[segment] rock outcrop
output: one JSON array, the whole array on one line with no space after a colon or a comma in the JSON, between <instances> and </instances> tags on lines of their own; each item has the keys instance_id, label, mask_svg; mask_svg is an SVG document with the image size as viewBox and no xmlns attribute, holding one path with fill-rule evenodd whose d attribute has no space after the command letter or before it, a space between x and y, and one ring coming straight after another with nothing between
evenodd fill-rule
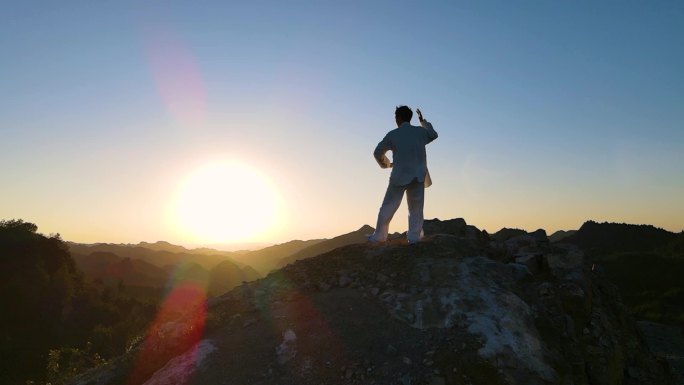
<instances>
[{"instance_id":1,"label":"rock outcrop","mask_svg":"<svg viewBox=\"0 0 684 385\"><path fill-rule=\"evenodd\" d=\"M154 329L147 338L114 362L73 379L72 384L190 383L195 384L521 384L607 384L670 384L667 365L650 354L623 306L617 291L592 265L580 250L572 246L550 245L545 233L516 234L501 242L459 219L448 221L425 221L426 239L412 247L399 239L383 245L356 244L342 247L316 257L293 263L255 282L245 284L215 299L185 316Z\"/></svg>"}]
</instances>

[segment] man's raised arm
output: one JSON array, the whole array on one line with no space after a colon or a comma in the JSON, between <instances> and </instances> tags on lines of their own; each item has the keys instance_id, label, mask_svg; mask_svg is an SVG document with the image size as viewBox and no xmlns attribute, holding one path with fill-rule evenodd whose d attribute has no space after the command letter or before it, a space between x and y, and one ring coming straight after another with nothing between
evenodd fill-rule
<instances>
[{"instance_id":1,"label":"man's raised arm","mask_svg":"<svg viewBox=\"0 0 684 385\"><path fill-rule=\"evenodd\" d=\"M425 119L424 118L420 109L416 109L419 119L420 122L422 127L426 129L428 138L427 143L429 143L437 138L438 136L437 132L433 128L432 124Z\"/></svg>"}]
</instances>

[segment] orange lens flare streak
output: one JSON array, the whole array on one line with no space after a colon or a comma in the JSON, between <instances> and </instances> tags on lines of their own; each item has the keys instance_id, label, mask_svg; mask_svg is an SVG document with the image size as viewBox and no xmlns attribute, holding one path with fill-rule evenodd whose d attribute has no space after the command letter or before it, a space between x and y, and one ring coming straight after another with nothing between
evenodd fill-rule
<instances>
[{"instance_id":1,"label":"orange lens flare streak","mask_svg":"<svg viewBox=\"0 0 684 385\"><path fill-rule=\"evenodd\" d=\"M140 384L144 382L170 359L186 352L197 344L203 336L206 317L206 309L207 299L206 290L202 285L192 282L182 282L175 286L169 293L152 324L140 349L128 382L129 385ZM190 377L191 373L184 373L179 380Z\"/></svg>"}]
</instances>

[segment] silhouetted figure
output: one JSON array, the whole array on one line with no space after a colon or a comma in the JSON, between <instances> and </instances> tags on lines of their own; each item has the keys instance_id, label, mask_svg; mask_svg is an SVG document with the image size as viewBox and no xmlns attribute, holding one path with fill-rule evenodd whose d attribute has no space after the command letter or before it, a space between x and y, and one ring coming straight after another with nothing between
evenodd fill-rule
<instances>
[{"instance_id":1,"label":"silhouetted figure","mask_svg":"<svg viewBox=\"0 0 684 385\"><path fill-rule=\"evenodd\" d=\"M389 132L377 146L374 152L374 156L381 168L392 168L389 184L381 207L379 211L375 233L369 236L369 242L383 242L387 239L390 221L398 208L406 191L409 216L409 226L407 237L410 244L417 242L423 235L423 223L424 189L432 184L427 166L425 145L431 142L439 136L429 122L424 119L420 110L416 110L422 127L414 126L410 124L413 113L409 106L398 106L395 111L395 120L398 128ZM393 163L385 155L387 151L392 151Z\"/></svg>"}]
</instances>

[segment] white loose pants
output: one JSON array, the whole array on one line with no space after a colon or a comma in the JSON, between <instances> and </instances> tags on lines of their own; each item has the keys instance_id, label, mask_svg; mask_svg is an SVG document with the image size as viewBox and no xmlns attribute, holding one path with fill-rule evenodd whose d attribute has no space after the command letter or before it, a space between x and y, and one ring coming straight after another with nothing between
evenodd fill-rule
<instances>
[{"instance_id":1,"label":"white loose pants","mask_svg":"<svg viewBox=\"0 0 684 385\"><path fill-rule=\"evenodd\" d=\"M386 241L388 234L390 223L403 198L404 192L406 192L409 215L408 221L409 225L407 236L409 243L417 242L424 235L422 230L423 224L424 192L425 186L425 182L413 182L407 185L397 186L389 184L378 215L376 230L370 239L373 241Z\"/></svg>"}]
</instances>

